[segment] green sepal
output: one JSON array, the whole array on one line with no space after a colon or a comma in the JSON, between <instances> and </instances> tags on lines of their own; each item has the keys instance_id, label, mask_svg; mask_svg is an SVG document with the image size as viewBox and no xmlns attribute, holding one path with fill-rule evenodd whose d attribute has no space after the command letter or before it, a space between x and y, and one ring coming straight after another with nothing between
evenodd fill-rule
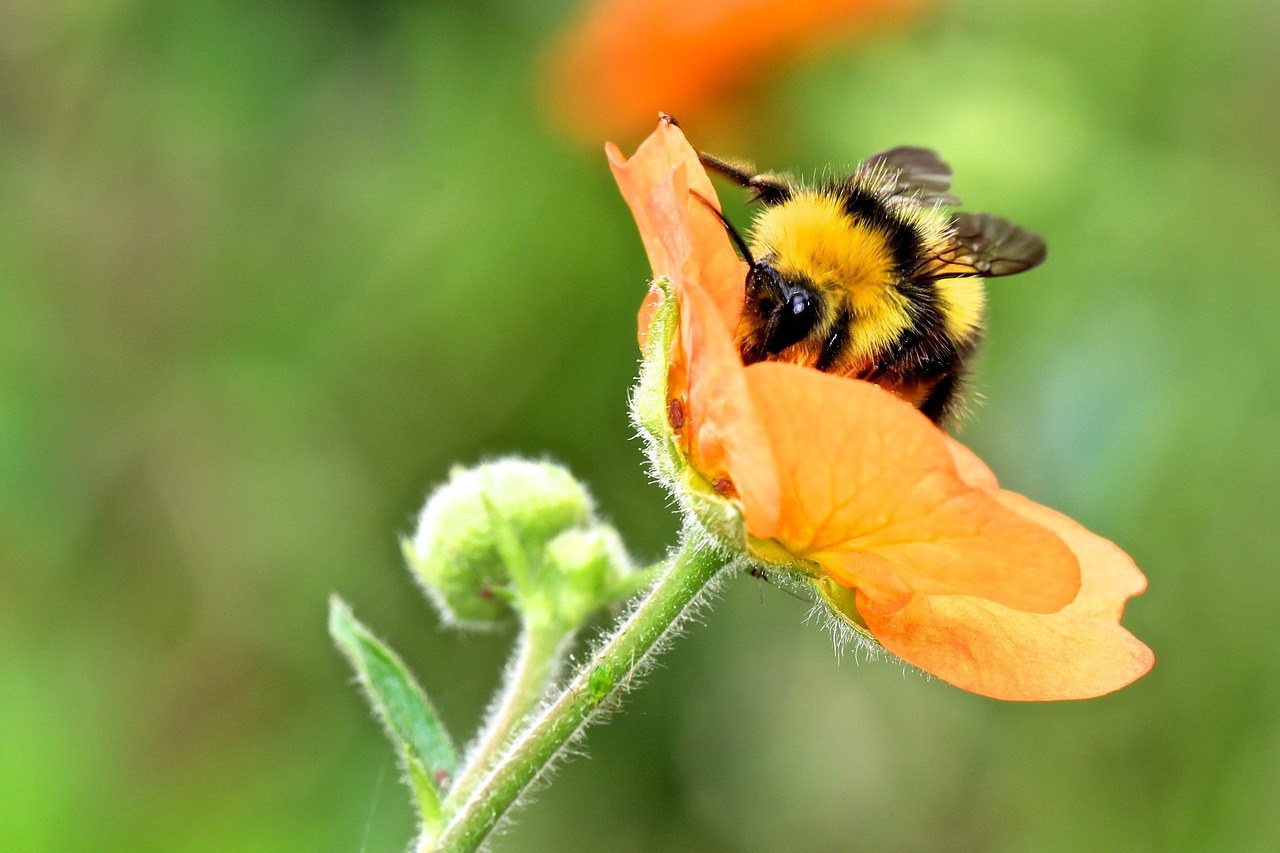
<instances>
[{"instance_id":1,"label":"green sepal","mask_svg":"<svg viewBox=\"0 0 1280 853\"><path fill-rule=\"evenodd\" d=\"M843 586L824 576L819 577L815 576L806 580L818 594L825 606L826 612L839 624L878 646L879 642L870 631L856 608L856 595L853 589Z\"/></svg>"},{"instance_id":2,"label":"green sepal","mask_svg":"<svg viewBox=\"0 0 1280 853\"><path fill-rule=\"evenodd\" d=\"M513 524L511 520L495 502L489 494L481 492L480 497L492 531L493 544L506 569L516 593L515 600L528 595L534 572L528 551L520 538L520 533Z\"/></svg>"},{"instance_id":3,"label":"green sepal","mask_svg":"<svg viewBox=\"0 0 1280 853\"><path fill-rule=\"evenodd\" d=\"M457 754L446 729L424 692L397 655L374 636L355 618L350 608L337 595L330 598L329 632L340 650L350 662L367 697L376 714L383 723L409 778L425 834L434 835L442 826L441 795L453 778L457 767Z\"/></svg>"},{"instance_id":4,"label":"green sepal","mask_svg":"<svg viewBox=\"0 0 1280 853\"><path fill-rule=\"evenodd\" d=\"M687 465L670 425L668 406L668 372L670 367L671 349L679 322L679 304L670 281L663 276L652 283L651 289L660 292L662 297L651 318L647 341L638 381L632 390L629 406L632 420L645 440L646 451L654 476L673 492L678 492L681 473Z\"/></svg>"},{"instance_id":5,"label":"green sepal","mask_svg":"<svg viewBox=\"0 0 1280 853\"><path fill-rule=\"evenodd\" d=\"M747 536L740 502L719 495L704 477L690 466L670 422L668 379L672 355L671 350L680 321L679 300L669 279L661 276L652 283L651 290L661 294L661 300L651 316L644 356L638 380L632 391L630 406L633 423L637 426L646 442L646 451L654 476L668 488L688 517L692 517L709 535L714 542L732 553L748 553Z\"/></svg>"},{"instance_id":6,"label":"green sepal","mask_svg":"<svg viewBox=\"0 0 1280 853\"><path fill-rule=\"evenodd\" d=\"M739 501L724 497L716 492L711 484L700 474L690 467L685 469L681 483L683 487L680 495L681 503L716 544L733 553L741 554L748 553L746 529L742 506Z\"/></svg>"},{"instance_id":7,"label":"green sepal","mask_svg":"<svg viewBox=\"0 0 1280 853\"><path fill-rule=\"evenodd\" d=\"M660 276L651 283L651 290L660 294L661 299L651 316L643 359L638 380L632 391L630 405L632 421L645 439L647 455L655 478L665 485L682 506L716 542L731 551L741 553L745 551L746 536L740 503L717 494L710 483L689 465L670 421L668 380L672 356L672 347L680 322L679 300L669 279Z\"/></svg>"}]
</instances>

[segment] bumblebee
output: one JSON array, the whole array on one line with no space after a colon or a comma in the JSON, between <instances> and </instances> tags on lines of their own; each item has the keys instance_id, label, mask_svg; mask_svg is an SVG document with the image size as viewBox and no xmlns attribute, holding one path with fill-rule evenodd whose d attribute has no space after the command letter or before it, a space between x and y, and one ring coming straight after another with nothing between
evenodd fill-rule
<instances>
[{"instance_id":1,"label":"bumblebee","mask_svg":"<svg viewBox=\"0 0 1280 853\"><path fill-rule=\"evenodd\" d=\"M961 200L950 194L951 170L933 150L902 146L869 157L850 175L810 185L700 153L704 166L752 192L752 200L762 205L746 241L711 202L698 197L722 222L749 267L736 342L745 364L777 359L874 382L910 402L937 424L954 415L969 364L983 334L985 310L984 278L1018 274L1042 263L1047 250L1041 236L986 213L946 213Z\"/></svg>"}]
</instances>

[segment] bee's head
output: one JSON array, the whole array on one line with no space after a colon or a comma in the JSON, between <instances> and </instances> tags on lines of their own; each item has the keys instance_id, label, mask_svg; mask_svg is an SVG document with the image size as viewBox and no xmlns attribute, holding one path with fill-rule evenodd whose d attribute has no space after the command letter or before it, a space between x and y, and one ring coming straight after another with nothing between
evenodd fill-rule
<instances>
[{"instance_id":1,"label":"bee's head","mask_svg":"<svg viewBox=\"0 0 1280 853\"><path fill-rule=\"evenodd\" d=\"M806 338L816 326L821 309L818 292L811 282L802 277L784 276L777 271L772 254L755 259L749 245L715 205L696 191L690 190L690 194L718 219L748 265L743 309L737 333L738 346L745 364L756 363Z\"/></svg>"},{"instance_id":2,"label":"bee's head","mask_svg":"<svg viewBox=\"0 0 1280 853\"><path fill-rule=\"evenodd\" d=\"M780 275L766 257L752 264L747 276L743 311L738 331L738 343L745 365L758 362L806 338L815 327L820 311L819 296L815 288L803 280L791 280Z\"/></svg>"}]
</instances>

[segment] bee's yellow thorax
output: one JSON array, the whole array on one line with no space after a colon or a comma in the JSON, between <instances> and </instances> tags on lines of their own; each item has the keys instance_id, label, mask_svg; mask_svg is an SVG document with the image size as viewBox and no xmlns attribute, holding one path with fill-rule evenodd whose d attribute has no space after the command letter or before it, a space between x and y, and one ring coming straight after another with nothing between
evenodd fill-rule
<instances>
[{"instance_id":1,"label":"bee's yellow thorax","mask_svg":"<svg viewBox=\"0 0 1280 853\"><path fill-rule=\"evenodd\" d=\"M887 350L911 325L909 300L894 287L895 261L886 235L848 216L837 197L816 192L800 192L784 203L764 209L754 224L752 250L757 257L768 257L781 276L807 281L827 300L844 303L853 317L850 330L852 351L860 357L870 357ZM839 304L827 306L832 315L838 311Z\"/></svg>"}]
</instances>

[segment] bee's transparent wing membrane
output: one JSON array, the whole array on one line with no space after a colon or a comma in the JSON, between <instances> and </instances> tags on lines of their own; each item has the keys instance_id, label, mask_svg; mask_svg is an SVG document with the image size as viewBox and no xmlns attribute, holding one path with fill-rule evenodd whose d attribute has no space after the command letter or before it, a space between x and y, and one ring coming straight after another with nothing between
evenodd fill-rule
<instances>
[{"instance_id":1,"label":"bee's transparent wing membrane","mask_svg":"<svg viewBox=\"0 0 1280 853\"><path fill-rule=\"evenodd\" d=\"M907 197L925 204L959 205L961 200L949 192L952 175L951 169L933 150L918 147L902 146L877 153L865 161L860 171L877 171L883 176L880 189L890 195Z\"/></svg>"},{"instance_id":2,"label":"bee's transparent wing membrane","mask_svg":"<svg viewBox=\"0 0 1280 853\"><path fill-rule=\"evenodd\" d=\"M1017 274L1038 266L1046 258L1046 244L1039 234L1020 227L1000 217L984 213L958 213L953 216L954 233L953 242L944 259L950 263L966 267L981 277L995 277Z\"/></svg>"}]
</instances>

